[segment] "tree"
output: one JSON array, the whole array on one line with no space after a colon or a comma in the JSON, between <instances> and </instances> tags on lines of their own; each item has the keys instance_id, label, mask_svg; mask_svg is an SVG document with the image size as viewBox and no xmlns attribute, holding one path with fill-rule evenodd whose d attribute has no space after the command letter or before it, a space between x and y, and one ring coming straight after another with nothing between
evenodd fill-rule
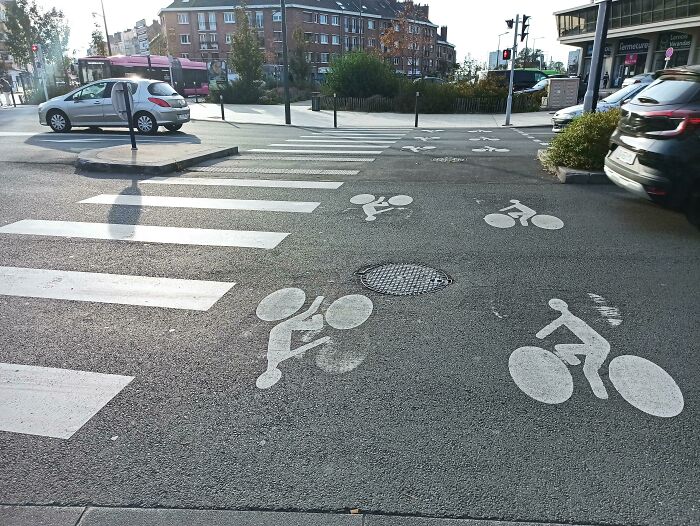
<instances>
[{"instance_id":1,"label":"tree","mask_svg":"<svg viewBox=\"0 0 700 526\"><path fill-rule=\"evenodd\" d=\"M107 49L106 42L102 33L99 29L95 29L92 33L91 38L91 43L90 48L94 54L104 56L107 54Z\"/></svg>"},{"instance_id":2,"label":"tree","mask_svg":"<svg viewBox=\"0 0 700 526\"><path fill-rule=\"evenodd\" d=\"M406 59L411 67L410 74L416 77L417 67L417 62L423 50L431 43L431 39L427 32L434 30L428 27L424 27L414 22L423 15L413 2L405 2L398 19L393 22L391 26L384 31L380 37L380 41L385 50L384 54L389 58L399 58L403 64ZM427 72L423 67L423 73Z\"/></svg>"},{"instance_id":3,"label":"tree","mask_svg":"<svg viewBox=\"0 0 700 526\"><path fill-rule=\"evenodd\" d=\"M44 11L37 5L35 0L17 0L7 4L7 14L6 29L8 50L18 64L25 66L33 62L31 48L32 44L41 44L46 63L62 65L67 49L70 31L62 12L54 8L48 11Z\"/></svg>"},{"instance_id":4,"label":"tree","mask_svg":"<svg viewBox=\"0 0 700 526\"><path fill-rule=\"evenodd\" d=\"M468 53L463 63L455 73L456 79L472 83L477 82L479 78L479 72L486 69L486 64L480 62L469 54Z\"/></svg>"},{"instance_id":5,"label":"tree","mask_svg":"<svg viewBox=\"0 0 700 526\"><path fill-rule=\"evenodd\" d=\"M399 87L399 80L396 76L392 67L381 58L374 54L361 51L354 51L343 55L333 60L331 70L326 77L323 89L327 94L335 93L340 97L356 97L363 98L375 95L381 95L389 97L395 96Z\"/></svg>"},{"instance_id":6,"label":"tree","mask_svg":"<svg viewBox=\"0 0 700 526\"><path fill-rule=\"evenodd\" d=\"M305 87L312 73L312 67L307 58L309 46L305 38L303 29L299 27L294 30L292 38L293 42L293 46L289 58L289 67L292 79L297 87Z\"/></svg>"},{"instance_id":7,"label":"tree","mask_svg":"<svg viewBox=\"0 0 700 526\"><path fill-rule=\"evenodd\" d=\"M242 82L247 85L251 85L257 80L262 79L262 67L264 63L264 54L260 47L260 40L256 31L252 28L248 15L242 7L236 9L235 14L237 29L232 38L228 60L229 67L239 75Z\"/></svg>"},{"instance_id":8,"label":"tree","mask_svg":"<svg viewBox=\"0 0 700 526\"><path fill-rule=\"evenodd\" d=\"M168 43L166 38L163 33L158 33L149 43L149 50L150 54L155 55L168 55Z\"/></svg>"},{"instance_id":9,"label":"tree","mask_svg":"<svg viewBox=\"0 0 700 526\"><path fill-rule=\"evenodd\" d=\"M544 56L542 50L538 49L532 49L527 47L519 51L516 61L516 68L539 68L541 64L540 61L544 64Z\"/></svg>"}]
</instances>

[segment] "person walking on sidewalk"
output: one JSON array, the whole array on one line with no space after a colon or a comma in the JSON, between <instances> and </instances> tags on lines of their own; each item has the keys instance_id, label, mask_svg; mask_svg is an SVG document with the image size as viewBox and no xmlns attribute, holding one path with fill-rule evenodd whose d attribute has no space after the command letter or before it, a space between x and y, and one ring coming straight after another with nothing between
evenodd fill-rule
<instances>
[{"instance_id":1,"label":"person walking on sidewalk","mask_svg":"<svg viewBox=\"0 0 700 526\"><path fill-rule=\"evenodd\" d=\"M10 84L6 78L0 77L0 90L4 96L5 103L5 107L10 108L11 106L11 94L12 90Z\"/></svg>"}]
</instances>

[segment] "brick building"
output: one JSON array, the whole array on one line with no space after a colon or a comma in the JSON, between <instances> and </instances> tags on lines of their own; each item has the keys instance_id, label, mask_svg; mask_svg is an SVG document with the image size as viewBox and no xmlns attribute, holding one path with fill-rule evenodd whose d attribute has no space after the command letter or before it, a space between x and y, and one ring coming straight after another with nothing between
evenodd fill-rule
<instances>
[{"instance_id":1,"label":"brick building","mask_svg":"<svg viewBox=\"0 0 700 526\"><path fill-rule=\"evenodd\" d=\"M449 73L454 67L456 54L454 45L447 43L447 27L439 28L429 20L429 7L396 0L289 0L287 4L288 38L292 46L291 37L296 28L301 28L309 45L308 58L316 78L329 70L331 59L346 52L359 49L386 52L380 40L383 33L395 27L405 5L409 3L415 16L405 30L418 38L413 38L415 49L404 50L403 54L386 54L398 71L411 76L426 76ZM241 4L240 0L175 0L172 4L160 10L161 27L172 55L197 60L225 60L230 50L231 36L236 32L235 8ZM248 0L246 8L251 25L257 29L266 59L266 71L271 72L278 71L282 60L281 15L277 2L266 0Z\"/></svg>"}]
</instances>

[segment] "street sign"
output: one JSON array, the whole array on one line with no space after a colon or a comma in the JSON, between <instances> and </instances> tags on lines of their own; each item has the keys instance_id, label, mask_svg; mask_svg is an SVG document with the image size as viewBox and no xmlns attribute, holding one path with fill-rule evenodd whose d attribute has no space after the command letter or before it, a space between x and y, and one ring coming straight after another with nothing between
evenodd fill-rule
<instances>
[{"instance_id":1,"label":"street sign","mask_svg":"<svg viewBox=\"0 0 700 526\"><path fill-rule=\"evenodd\" d=\"M673 55L675 50L674 49L673 47L669 47L666 51L665 55L666 59L670 59Z\"/></svg>"}]
</instances>

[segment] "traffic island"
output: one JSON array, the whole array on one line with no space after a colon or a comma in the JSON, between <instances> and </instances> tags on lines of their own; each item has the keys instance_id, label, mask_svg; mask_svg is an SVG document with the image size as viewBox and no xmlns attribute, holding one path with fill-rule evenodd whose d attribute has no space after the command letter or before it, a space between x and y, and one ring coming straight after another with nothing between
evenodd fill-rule
<instances>
[{"instance_id":1,"label":"traffic island","mask_svg":"<svg viewBox=\"0 0 700 526\"><path fill-rule=\"evenodd\" d=\"M562 184L612 184L605 172L599 171L593 171L577 169L554 165L550 162L547 156L547 150L542 149L538 151L537 156L544 168L557 177Z\"/></svg>"},{"instance_id":2,"label":"traffic island","mask_svg":"<svg viewBox=\"0 0 700 526\"><path fill-rule=\"evenodd\" d=\"M132 150L130 145L122 145L111 147L84 151L79 154L76 166L81 170L101 172L114 172L153 175L159 175L183 170L207 160L231 156L238 154L238 147L217 147L194 144L160 144L142 144L138 146L138 150Z\"/></svg>"}]
</instances>

